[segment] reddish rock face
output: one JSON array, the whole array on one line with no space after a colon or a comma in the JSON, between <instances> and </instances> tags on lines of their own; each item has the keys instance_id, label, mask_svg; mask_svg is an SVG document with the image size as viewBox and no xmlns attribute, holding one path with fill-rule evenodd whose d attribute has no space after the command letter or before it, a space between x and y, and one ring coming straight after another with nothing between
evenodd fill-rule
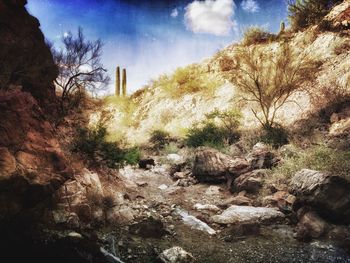
<instances>
[{"instance_id":1,"label":"reddish rock face","mask_svg":"<svg viewBox=\"0 0 350 263\"><path fill-rule=\"evenodd\" d=\"M2 0L0 3L0 61L0 70L2 74L0 77L0 90L7 89L10 84L21 85L25 91L29 91L38 101L45 101L49 99L54 99L54 89L52 85L53 80L57 77L58 71L56 66L53 61L52 55L49 48L45 42L44 36L41 31L39 21L30 15L25 8L26 1L22 0Z\"/></svg>"},{"instance_id":2,"label":"reddish rock face","mask_svg":"<svg viewBox=\"0 0 350 263\"><path fill-rule=\"evenodd\" d=\"M29 93L18 91L0 91L0 202L0 220L9 217L46 199L70 176L70 171L68 163L61 150L58 142L55 138L56 134L54 129L46 120L42 112L35 99Z\"/></svg>"}]
</instances>

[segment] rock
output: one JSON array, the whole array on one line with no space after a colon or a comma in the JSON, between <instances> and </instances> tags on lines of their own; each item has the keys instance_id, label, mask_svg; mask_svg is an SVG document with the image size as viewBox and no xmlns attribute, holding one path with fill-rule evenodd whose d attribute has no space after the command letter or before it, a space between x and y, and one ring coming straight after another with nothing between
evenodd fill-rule
<instances>
[{"instance_id":1,"label":"rock","mask_svg":"<svg viewBox=\"0 0 350 263\"><path fill-rule=\"evenodd\" d=\"M149 217L141 222L129 226L130 233L140 236L144 238L160 238L165 235L167 234L167 232L164 225L161 220L157 219L153 217Z\"/></svg>"},{"instance_id":2,"label":"rock","mask_svg":"<svg viewBox=\"0 0 350 263\"><path fill-rule=\"evenodd\" d=\"M243 195L238 195L236 196L228 198L230 199L225 200L221 203L218 205L221 207L227 207L232 205L245 206L250 206L253 202L253 200Z\"/></svg>"},{"instance_id":3,"label":"rock","mask_svg":"<svg viewBox=\"0 0 350 263\"><path fill-rule=\"evenodd\" d=\"M167 160L175 164L178 164L183 163L184 159L183 161L183 157L177 154L168 154L166 157Z\"/></svg>"},{"instance_id":4,"label":"rock","mask_svg":"<svg viewBox=\"0 0 350 263\"><path fill-rule=\"evenodd\" d=\"M173 176L174 179L176 180L180 179L184 179L188 177L188 173L184 172L175 172Z\"/></svg>"},{"instance_id":5,"label":"rock","mask_svg":"<svg viewBox=\"0 0 350 263\"><path fill-rule=\"evenodd\" d=\"M348 224L350 223L350 182L343 178L338 176L334 176L316 171L305 169L297 173L292 179L290 185L292 193L296 196L296 201L294 205L296 209L303 206L309 206L323 217L333 221Z\"/></svg>"},{"instance_id":6,"label":"rock","mask_svg":"<svg viewBox=\"0 0 350 263\"><path fill-rule=\"evenodd\" d=\"M38 103L30 94L19 90L13 90L9 91L0 91L0 147L1 151L0 158L0 166L3 171L0 177L1 182L0 191L0 219L17 215L22 211L27 210L52 197L55 191L73 174L68 161L63 153L58 141L55 137L56 132L53 126L48 123L43 112ZM12 155L16 151L16 156Z\"/></svg>"},{"instance_id":7,"label":"rock","mask_svg":"<svg viewBox=\"0 0 350 263\"><path fill-rule=\"evenodd\" d=\"M69 232L67 236L74 239L82 239L83 238L82 235L76 232Z\"/></svg>"},{"instance_id":8,"label":"rock","mask_svg":"<svg viewBox=\"0 0 350 263\"><path fill-rule=\"evenodd\" d=\"M10 153L8 149L4 147L0 147L0 181L6 179L7 179L15 172L16 168L16 160L12 154Z\"/></svg>"},{"instance_id":9,"label":"rock","mask_svg":"<svg viewBox=\"0 0 350 263\"><path fill-rule=\"evenodd\" d=\"M221 182L226 180L229 187L233 179L241 174L248 172L250 169L249 163L245 160L240 158L233 158L218 151L217 150L205 147L199 147L195 154L195 158L194 165L192 173L200 182L205 182L214 183Z\"/></svg>"},{"instance_id":10,"label":"rock","mask_svg":"<svg viewBox=\"0 0 350 263\"><path fill-rule=\"evenodd\" d=\"M136 214L134 210L130 208L126 207L127 208L121 208L123 209L117 208L113 209L113 214L112 212L109 221L112 222L116 222L120 224L129 224L133 222L135 218Z\"/></svg>"},{"instance_id":11,"label":"rock","mask_svg":"<svg viewBox=\"0 0 350 263\"><path fill-rule=\"evenodd\" d=\"M297 198L293 195L292 195L285 191L278 191L272 195L264 197L263 201L264 205L269 205L276 206L281 209L279 210L286 211L291 211L296 199Z\"/></svg>"},{"instance_id":12,"label":"rock","mask_svg":"<svg viewBox=\"0 0 350 263\"><path fill-rule=\"evenodd\" d=\"M0 23L1 27L0 36L0 44L1 48L0 55L0 60L3 65L6 65L6 70L2 70L2 80L4 85L0 89L6 89L8 84L22 85L24 91L29 91L38 101L55 100L55 92L53 82L56 78L58 74L58 69L54 62L50 50L40 29L40 24L38 20L29 14L25 7L27 1L22 1L9 0L0 2ZM7 130L15 133L19 132L19 130Z\"/></svg>"},{"instance_id":13,"label":"rock","mask_svg":"<svg viewBox=\"0 0 350 263\"><path fill-rule=\"evenodd\" d=\"M297 238L303 240L307 240L311 238L318 238L323 236L326 232L328 228L328 224L320 217L314 212L310 211L302 215L300 220L299 221L296 229L297 231Z\"/></svg>"},{"instance_id":14,"label":"rock","mask_svg":"<svg viewBox=\"0 0 350 263\"><path fill-rule=\"evenodd\" d=\"M219 209L216 205L206 204L203 205L203 204L196 203L194 206L194 210L195 209L199 211L205 210L208 211L216 212L220 211L220 207Z\"/></svg>"},{"instance_id":15,"label":"rock","mask_svg":"<svg viewBox=\"0 0 350 263\"><path fill-rule=\"evenodd\" d=\"M239 206L233 205L227 209L220 215L212 216L212 221L219 224L232 224L255 223L266 223L275 222L284 218L284 214L273 208L258 207L246 206Z\"/></svg>"},{"instance_id":16,"label":"rock","mask_svg":"<svg viewBox=\"0 0 350 263\"><path fill-rule=\"evenodd\" d=\"M194 262L194 257L189 253L180 247L173 247L164 251L159 255L159 259L164 263L190 263Z\"/></svg>"},{"instance_id":17,"label":"rock","mask_svg":"<svg viewBox=\"0 0 350 263\"><path fill-rule=\"evenodd\" d=\"M205 192L205 195L208 196L219 196L221 193L221 188L218 186L209 186Z\"/></svg>"},{"instance_id":18,"label":"rock","mask_svg":"<svg viewBox=\"0 0 350 263\"><path fill-rule=\"evenodd\" d=\"M181 216L182 220L185 224L189 226L193 229L195 229L206 232L210 235L215 235L216 233L216 231L206 224L206 223L191 215L186 211L183 210L179 208L176 208L175 213Z\"/></svg>"},{"instance_id":19,"label":"rock","mask_svg":"<svg viewBox=\"0 0 350 263\"><path fill-rule=\"evenodd\" d=\"M150 158L146 158L148 159L141 159L138 164L139 166L139 168L144 169L149 169L149 166L155 166L155 162L154 159Z\"/></svg>"},{"instance_id":20,"label":"rock","mask_svg":"<svg viewBox=\"0 0 350 263\"><path fill-rule=\"evenodd\" d=\"M163 184L159 186L158 189L163 190L165 190L169 187L167 185Z\"/></svg>"},{"instance_id":21,"label":"rock","mask_svg":"<svg viewBox=\"0 0 350 263\"><path fill-rule=\"evenodd\" d=\"M262 186L263 180L266 175L265 171L263 170L257 170L241 175L239 177L235 179L233 185L234 191L238 192L245 191L249 192L254 193L258 192Z\"/></svg>"},{"instance_id":22,"label":"rock","mask_svg":"<svg viewBox=\"0 0 350 263\"><path fill-rule=\"evenodd\" d=\"M252 153L248 154L246 158L248 162L249 162L253 169L270 169L276 165L279 161L279 160L275 155L274 153L269 150L267 146L262 143L257 143L253 148Z\"/></svg>"}]
</instances>

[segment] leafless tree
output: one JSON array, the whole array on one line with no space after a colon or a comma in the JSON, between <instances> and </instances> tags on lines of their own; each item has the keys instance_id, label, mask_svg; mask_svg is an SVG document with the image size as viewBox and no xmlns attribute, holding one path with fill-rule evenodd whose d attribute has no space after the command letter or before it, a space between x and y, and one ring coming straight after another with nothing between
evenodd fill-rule
<instances>
[{"instance_id":1,"label":"leafless tree","mask_svg":"<svg viewBox=\"0 0 350 263\"><path fill-rule=\"evenodd\" d=\"M231 72L231 81L243 94L243 100L257 104L261 111L261 113L254 109L251 110L255 116L264 127L268 128L273 126L275 122L276 113L285 103L290 102L290 98L292 94L301 89L302 85L311 79L312 75L318 69L315 61L311 60L307 53L301 53L293 52L288 43L282 43L276 51L267 51L258 46L248 47L242 47L235 56L235 60L236 64L234 68Z\"/></svg>"},{"instance_id":2,"label":"leafless tree","mask_svg":"<svg viewBox=\"0 0 350 263\"><path fill-rule=\"evenodd\" d=\"M66 111L71 105L72 101L81 98L84 93L96 94L97 91L105 88L110 80L106 73L106 71L101 62L102 49L103 45L101 40L92 41L86 40L81 27L78 28L77 36L75 36L70 32L64 36L62 40L63 44L63 48L59 50L51 49L56 63L59 69L59 75L55 82L56 86L61 89L61 106L63 111Z\"/></svg>"}]
</instances>

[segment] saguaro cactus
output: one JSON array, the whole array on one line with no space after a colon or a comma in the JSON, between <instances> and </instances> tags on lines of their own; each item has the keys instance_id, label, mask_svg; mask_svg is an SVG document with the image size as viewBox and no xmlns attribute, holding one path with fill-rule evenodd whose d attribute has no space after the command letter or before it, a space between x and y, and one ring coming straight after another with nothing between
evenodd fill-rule
<instances>
[{"instance_id":1,"label":"saguaro cactus","mask_svg":"<svg viewBox=\"0 0 350 263\"><path fill-rule=\"evenodd\" d=\"M127 78L126 69L123 69L123 73L122 84L122 90L123 96L126 96L127 82Z\"/></svg>"},{"instance_id":2,"label":"saguaro cactus","mask_svg":"<svg viewBox=\"0 0 350 263\"><path fill-rule=\"evenodd\" d=\"M285 25L284 21L281 21L280 25L280 29L279 34L283 34L285 30Z\"/></svg>"},{"instance_id":3,"label":"saguaro cactus","mask_svg":"<svg viewBox=\"0 0 350 263\"><path fill-rule=\"evenodd\" d=\"M120 96L121 92L120 77L120 67L118 66L116 70L116 85L115 89L116 88L115 92L116 96Z\"/></svg>"}]
</instances>

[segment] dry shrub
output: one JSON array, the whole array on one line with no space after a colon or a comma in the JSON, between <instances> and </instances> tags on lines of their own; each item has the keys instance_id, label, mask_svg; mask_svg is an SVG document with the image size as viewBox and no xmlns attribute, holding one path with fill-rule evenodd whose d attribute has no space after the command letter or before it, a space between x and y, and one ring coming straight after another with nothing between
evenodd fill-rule
<instances>
[{"instance_id":1,"label":"dry shrub","mask_svg":"<svg viewBox=\"0 0 350 263\"><path fill-rule=\"evenodd\" d=\"M245 46L255 45L256 44L260 44L273 41L277 39L277 37L276 35L266 31L262 28L258 27L253 26L255 27L249 27L244 33L242 44Z\"/></svg>"}]
</instances>

